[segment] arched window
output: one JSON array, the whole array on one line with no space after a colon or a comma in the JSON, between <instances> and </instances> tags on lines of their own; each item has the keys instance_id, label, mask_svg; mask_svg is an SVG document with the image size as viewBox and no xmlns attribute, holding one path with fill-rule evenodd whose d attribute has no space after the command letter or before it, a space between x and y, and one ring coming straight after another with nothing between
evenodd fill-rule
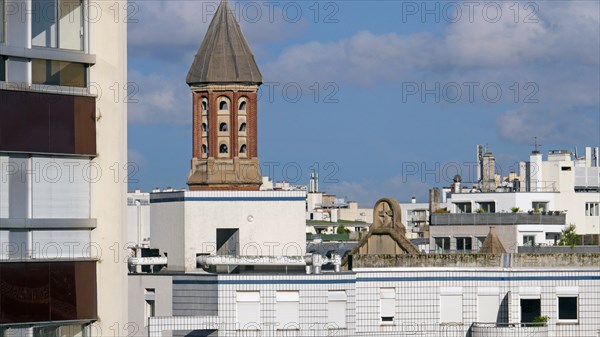
<instances>
[{"instance_id":1,"label":"arched window","mask_svg":"<svg viewBox=\"0 0 600 337\"><path fill-rule=\"evenodd\" d=\"M239 106L239 110L244 111L246 110L246 102L244 101L242 101Z\"/></svg>"},{"instance_id":2,"label":"arched window","mask_svg":"<svg viewBox=\"0 0 600 337\"><path fill-rule=\"evenodd\" d=\"M202 104L202 110L204 111L208 111L208 105L206 101L203 101Z\"/></svg>"},{"instance_id":3,"label":"arched window","mask_svg":"<svg viewBox=\"0 0 600 337\"><path fill-rule=\"evenodd\" d=\"M219 127L219 131L224 132L228 131L228 127L226 123L221 123Z\"/></svg>"},{"instance_id":4,"label":"arched window","mask_svg":"<svg viewBox=\"0 0 600 337\"><path fill-rule=\"evenodd\" d=\"M209 153L208 152L208 151L207 147L204 143L201 148L202 149L202 153L205 154Z\"/></svg>"},{"instance_id":5,"label":"arched window","mask_svg":"<svg viewBox=\"0 0 600 337\"><path fill-rule=\"evenodd\" d=\"M202 131L206 133L208 132L208 128L206 123L202 123Z\"/></svg>"},{"instance_id":6,"label":"arched window","mask_svg":"<svg viewBox=\"0 0 600 337\"><path fill-rule=\"evenodd\" d=\"M247 148L246 144L243 144L240 148L240 154L245 154L247 150Z\"/></svg>"},{"instance_id":7,"label":"arched window","mask_svg":"<svg viewBox=\"0 0 600 337\"><path fill-rule=\"evenodd\" d=\"M228 148L226 144L221 144L219 150L220 153L224 154L228 153Z\"/></svg>"},{"instance_id":8,"label":"arched window","mask_svg":"<svg viewBox=\"0 0 600 337\"><path fill-rule=\"evenodd\" d=\"M246 130L246 123L242 123L240 126L239 131L241 132L245 132Z\"/></svg>"},{"instance_id":9,"label":"arched window","mask_svg":"<svg viewBox=\"0 0 600 337\"><path fill-rule=\"evenodd\" d=\"M221 101L219 104L219 109L222 110L228 110L228 105L226 101Z\"/></svg>"}]
</instances>

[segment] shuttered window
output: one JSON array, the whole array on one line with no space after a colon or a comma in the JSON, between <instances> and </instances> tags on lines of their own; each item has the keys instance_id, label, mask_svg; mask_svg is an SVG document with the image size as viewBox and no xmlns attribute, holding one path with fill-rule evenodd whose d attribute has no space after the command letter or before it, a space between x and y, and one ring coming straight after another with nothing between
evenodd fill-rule
<instances>
[{"instance_id":1,"label":"shuttered window","mask_svg":"<svg viewBox=\"0 0 600 337\"><path fill-rule=\"evenodd\" d=\"M347 297L345 291L329 291L328 294L327 319L327 326L332 329L339 328L346 328L346 315Z\"/></svg>"},{"instance_id":2,"label":"shuttered window","mask_svg":"<svg viewBox=\"0 0 600 337\"><path fill-rule=\"evenodd\" d=\"M278 291L276 294L276 329L280 330L299 329L299 292L295 291Z\"/></svg>"},{"instance_id":3,"label":"shuttered window","mask_svg":"<svg viewBox=\"0 0 600 337\"><path fill-rule=\"evenodd\" d=\"M456 288L446 288L440 290L440 323L463 323L463 313L462 292L462 288L458 287Z\"/></svg>"},{"instance_id":4,"label":"shuttered window","mask_svg":"<svg viewBox=\"0 0 600 337\"><path fill-rule=\"evenodd\" d=\"M241 330L259 330L261 325L260 314L260 292L256 291L236 292L236 307L237 321Z\"/></svg>"},{"instance_id":5,"label":"shuttered window","mask_svg":"<svg viewBox=\"0 0 600 337\"><path fill-rule=\"evenodd\" d=\"M394 319L395 315L395 288L380 288L380 318L382 324L393 324Z\"/></svg>"}]
</instances>

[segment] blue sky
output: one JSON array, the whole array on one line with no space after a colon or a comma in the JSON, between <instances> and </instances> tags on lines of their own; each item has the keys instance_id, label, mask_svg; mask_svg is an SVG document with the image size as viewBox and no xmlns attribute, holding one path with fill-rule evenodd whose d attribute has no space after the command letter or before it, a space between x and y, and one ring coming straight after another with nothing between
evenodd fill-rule
<instances>
[{"instance_id":1,"label":"blue sky","mask_svg":"<svg viewBox=\"0 0 600 337\"><path fill-rule=\"evenodd\" d=\"M456 172L468 177L474 160L476 144L489 144L503 173L514 170L516 162L527 159L535 135L543 145L542 151L600 145L600 10L598 1L480 2L384 1L230 1L265 79L259 102L259 158L263 164L263 175L272 172L274 180L290 180L297 184L307 184L310 170L318 167L321 177L321 189L356 200L368 207L385 195L403 202L414 196L425 202L428 187L447 185ZM191 94L184 80L218 2L159 0L133 2L136 10L129 25L129 80L139 88L129 106L129 159L140 167L128 185L132 188L184 187L191 159Z\"/></svg>"}]
</instances>

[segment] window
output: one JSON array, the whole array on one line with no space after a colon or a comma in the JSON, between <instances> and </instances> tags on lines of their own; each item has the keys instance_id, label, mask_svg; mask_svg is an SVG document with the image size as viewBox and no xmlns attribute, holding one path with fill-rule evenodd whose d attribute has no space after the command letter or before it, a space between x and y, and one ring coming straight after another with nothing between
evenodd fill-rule
<instances>
[{"instance_id":1,"label":"window","mask_svg":"<svg viewBox=\"0 0 600 337\"><path fill-rule=\"evenodd\" d=\"M145 326L149 326L149 318L155 316L155 289L145 289Z\"/></svg>"},{"instance_id":2,"label":"window","mask_svg":"<svg viewBox=\"0 0 600 337\"><path fill-rule=\"evenodd\" d=\"M500 305L499 298L499 294L481 294L477 296L478 316L477 321L483 323L496 323L498 320L498 316Z\"/></svg>"},{"instance_id":3,"label":"window","mask_svg":"<svg viewBox=\"0 0 600 337\"><path fill-rule=\"evenodd\" d=\"M548 202L532 202L532 208L533 210L542 211L547 211L548 209Z\"/></svg>"},{"instance_id":4,"label":"window","mask_svg":"<svg viewBox=\"0 0 600 337\"><path fill-rule=\"evenodd\" d=\"M224 132L228 131L228 125L225 123L221 123L219 126L219 130L220 132Z\"/></svg>"},{"instance_id":5,"label":"window","mask_svg":"<svg viewBox=\"0 0 600 337\"><path fill-rule=\"evenodd\" d=\"M470 202L465 202L467 203L456 203L457 211L457 213L471 213L472 211L472 206Z\"/></svg>"},{"instance_id":6,"label":"window","mask_svg":"<svg viewBox=\"0 0 600 337\"><path fill-rule=\"evenodd\" d=\"M345 291L329 291L328 294L327 319L326 325L330 328L346 328L346 309L347 297Z\"/></svg>"},{"instance_id":7,"label":"window","mask_svg":"<svg viewBox=\"0 0 600 337\"><path fill-rule=\"evenodd\" d=\"M32 46L41 47L57 48L75 50L83 50L84 33L82 0L32 0L32 24L31 22Z\"/></svg>"},{"instance_id":8,"label":"window","mask_svg":"<svg viewBox=\"0 0 600 337\"><path fill-rule=\"evenodd\" d=\"M535 236L533 235L524 235L523 238L523 245L526 246L534 246L535 244Z\"/></svg>"},{"instance_id":9,"label":"window","mask_svg":"<svg viewBox=\"0 0 600 337\"><path fill-rule=\"evenodd\" d=\"M241 132L245 132L246 130L246 123L242 123L240 126L239 131Z\"/></svg>"},{"instance_id":10,"label":"window","mask_svg":"<svg viewBox=\"0 0 600 337\"><path fill-rule=\"evenodd\" d=\"M276 330L282 330L299 329L299 291L278 291L276 294Z\"/></svg>"},{"instance_id":11,"label":"window","mask_svg":"<svg viewBox=\"0 0 600 337\"><path fill-rule=\"evenodd\" d=\"M0 56L0 81L6 81L6 58L2 56ZM0 7L1 5L1 1L3 0L0 0ZM1 22L0 24L1 26Z\"/></svg>"},{"instance_id":12,"label":"window","mask_svg":"<svg viewBox=\"0 0 600 337\"><path fill-rule=\"evenodd\" d=\"M480 202L479 205L479 209L487 213L495 213L495 202Z\"/></svg>"},{"instance_id":13,"label":"window","mask_svg":"<svg viewBox=\"0 0 600 337\"><path fill-rule=\"evenodd\" d=\"M247 148L246 144L242 145L240 148L240 152L241 154L245 154L247 152Z\"/></svg>"},{"instance_id":14,"label":"window","mask_svg":"<svg viewBox=\"0 0 600 337\"><path fill-rule=\"evenodd\" d=\"M227 145L223 144L221 144L219 149L219 153L223 154L227 154L228 153L228 149Z\"/></svg>"},{"instance_id":15,"label":"window","mask_svg":"<svg viewBox=\"0 0 600 337\"><path fill-rule=\"evenodd\" d=\"M203 101L202 104L202 108L203 112L207 112L208 110L208 103L205 101Z\"/></svg>"},{"instance_id":16,"label":"window","mask_svg":"<svg viewBox=\"0 0 600 337\"><path fill-rule=\"evenodd\" d=\"M558 320L560 321L564 320L569 321L578 321L578 296L558 296Z\"/></svg>"},{"instance_id":17,"label":"window","mask_svg":"<svg viewBox=\"0 0 600 337\"><path fill-rule=\"evenodd\" d=\"M79 87L86 87L86 65L84 64L60 61L33 59L32 62L32 83L35 84L53 85Z\"/></svg>"},{"instance_id":18,"label":"window","mask_svg":"<svg viewBox=\"0 0 600 337\"><path fill-rule=\"evenodd\" d=\"M454 293L442 294L440 296L440 323L463 323L463 311L462 294Z\"/></svg>"},{"instance_id":19,"label":"window","mask_svg":"<svg viewBox=\"0 0 600 337\"><path fill-rule=\"evenodd\" d=\"M203 154L207 154L208 152L207 146L204 144L201 146L202 152Z\"/></svg>"},{"instance_id":20,"label":"window","mask_svg":"<svg viewBox=\"0 0 600 337\"><path fill-rule=\"evenodd\" d=\"M206 133L208 132L208 128L206 123L202 123L202 130L205 134Z\"/></svg>"},{"instance_id":21,"label":"window","mask_svg":"<svg viewBox=\"0 0 600 337\"><path fill-rule=\"evenodd\" d=\"M239 110L241 111L245 111L246 109L246 102L244 101L242 101L239 106Z\"/></svg>"},{"instance_id":22,"label":"window","mask_svg":"<svg viewBox=\"0 0 600 337\"><path fill-rule=\"evenodd\" d=\"M260 292L256 291L238 291L236 295L236 307L237 321L239 324L239 329L246 330L259 330L261 322L260 317Z\"/></svg>"},{"instance_id":23,"label":"window","mask_svg":"<svg viewBox=\"0 0 600 337\"><path fill-rule=\"evenodd\" d=\"M600 214L600 203L587 202L586 205L585 215L588 216L599 216Z\"/></svg>"},{"instance_id":24,"label":"window","mask_svg":"<svg viewBox=\"0 0 600 337\"><path fill-rule=\"evenodd\" d=\"M219 110L228 110L228 103L225 101L221 101L219 104Z\"/></svg>"},{"instance_id":25,"label":"window","mask_svg":"<svg viewBox=\"0 0 600 337\"><path fill-rule=\"evenodd\" d=\"M471 251L472 249L472 238L468 237L458 237L460 238L456 238L456 250L459 251Z\"/></svg>"},{"instance_id":26,"label":"window","mask_svg":"<svg viewBox=\"0 0 600 337\"><path fill-rule=\"evenodd\" d=\"M487 237L477 237L476 240L477 240L476 242L477 246L477 250L481 249L486 238Z\"/></svg>"},{"instance_id":27,"label":"window","mask_svg":"<svg viewBox=\"0 0 600 337\"><path fill-rule=\"evenodd\" d=\"M380 288L380 315L382 324L393 324L394 319L395 315L395 288Z\"/></svg>"},{"instance_id":28,"label":"window","mask_svg":"<svg viewBox=\"0 0 600 337\"><path fill-rule=\"evenodd\" d=\"M450 238L448 237L437 237L433 240L435 240L435 252L438 253L442 253L446 252L450 250Z\"/></svg>"},{"instance_id":29,"label":"window","mask_svg":"<svg viewBox=\"0 0 600 337\"><path fill-rule=\"evenodd\" d=\"M521 314L521 323L533 323L535 318L541 316L541 301L539 298L529 299L525 298L520 300Z\"/></svg>"},{"instance_id":30,"label":"window","mask_svg":"<svg viewBox=\"0 0 600 337\"><path fill-rule=\"evenodd\" d=\"M5 17L4 0L0 0L0 43L4 42L4 32L5 22L4 24Z\"/></svg>"}]
</instances>

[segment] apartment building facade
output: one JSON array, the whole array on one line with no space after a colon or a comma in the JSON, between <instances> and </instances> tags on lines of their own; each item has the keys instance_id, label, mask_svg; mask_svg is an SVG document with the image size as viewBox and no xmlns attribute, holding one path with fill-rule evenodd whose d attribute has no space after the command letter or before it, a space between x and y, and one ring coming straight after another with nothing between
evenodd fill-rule
<instances>
[{"instance_id":1,"label":"apartment building facade","mask_svg":"<svg viewBox=\"0 0 600 337\"><path fill-rule=\"evenodd\" d=\"M126 277L125 222L127 155L127 108L125 100L127 83L127 4L123 1L110 2L81 0L0 0L0 286L0 330L7 335L48 336L77 336L95 334L107 335L116 328L121 334L127 322L127 312L121 302L127 296Z\"/></svg>"}]
</instances>

